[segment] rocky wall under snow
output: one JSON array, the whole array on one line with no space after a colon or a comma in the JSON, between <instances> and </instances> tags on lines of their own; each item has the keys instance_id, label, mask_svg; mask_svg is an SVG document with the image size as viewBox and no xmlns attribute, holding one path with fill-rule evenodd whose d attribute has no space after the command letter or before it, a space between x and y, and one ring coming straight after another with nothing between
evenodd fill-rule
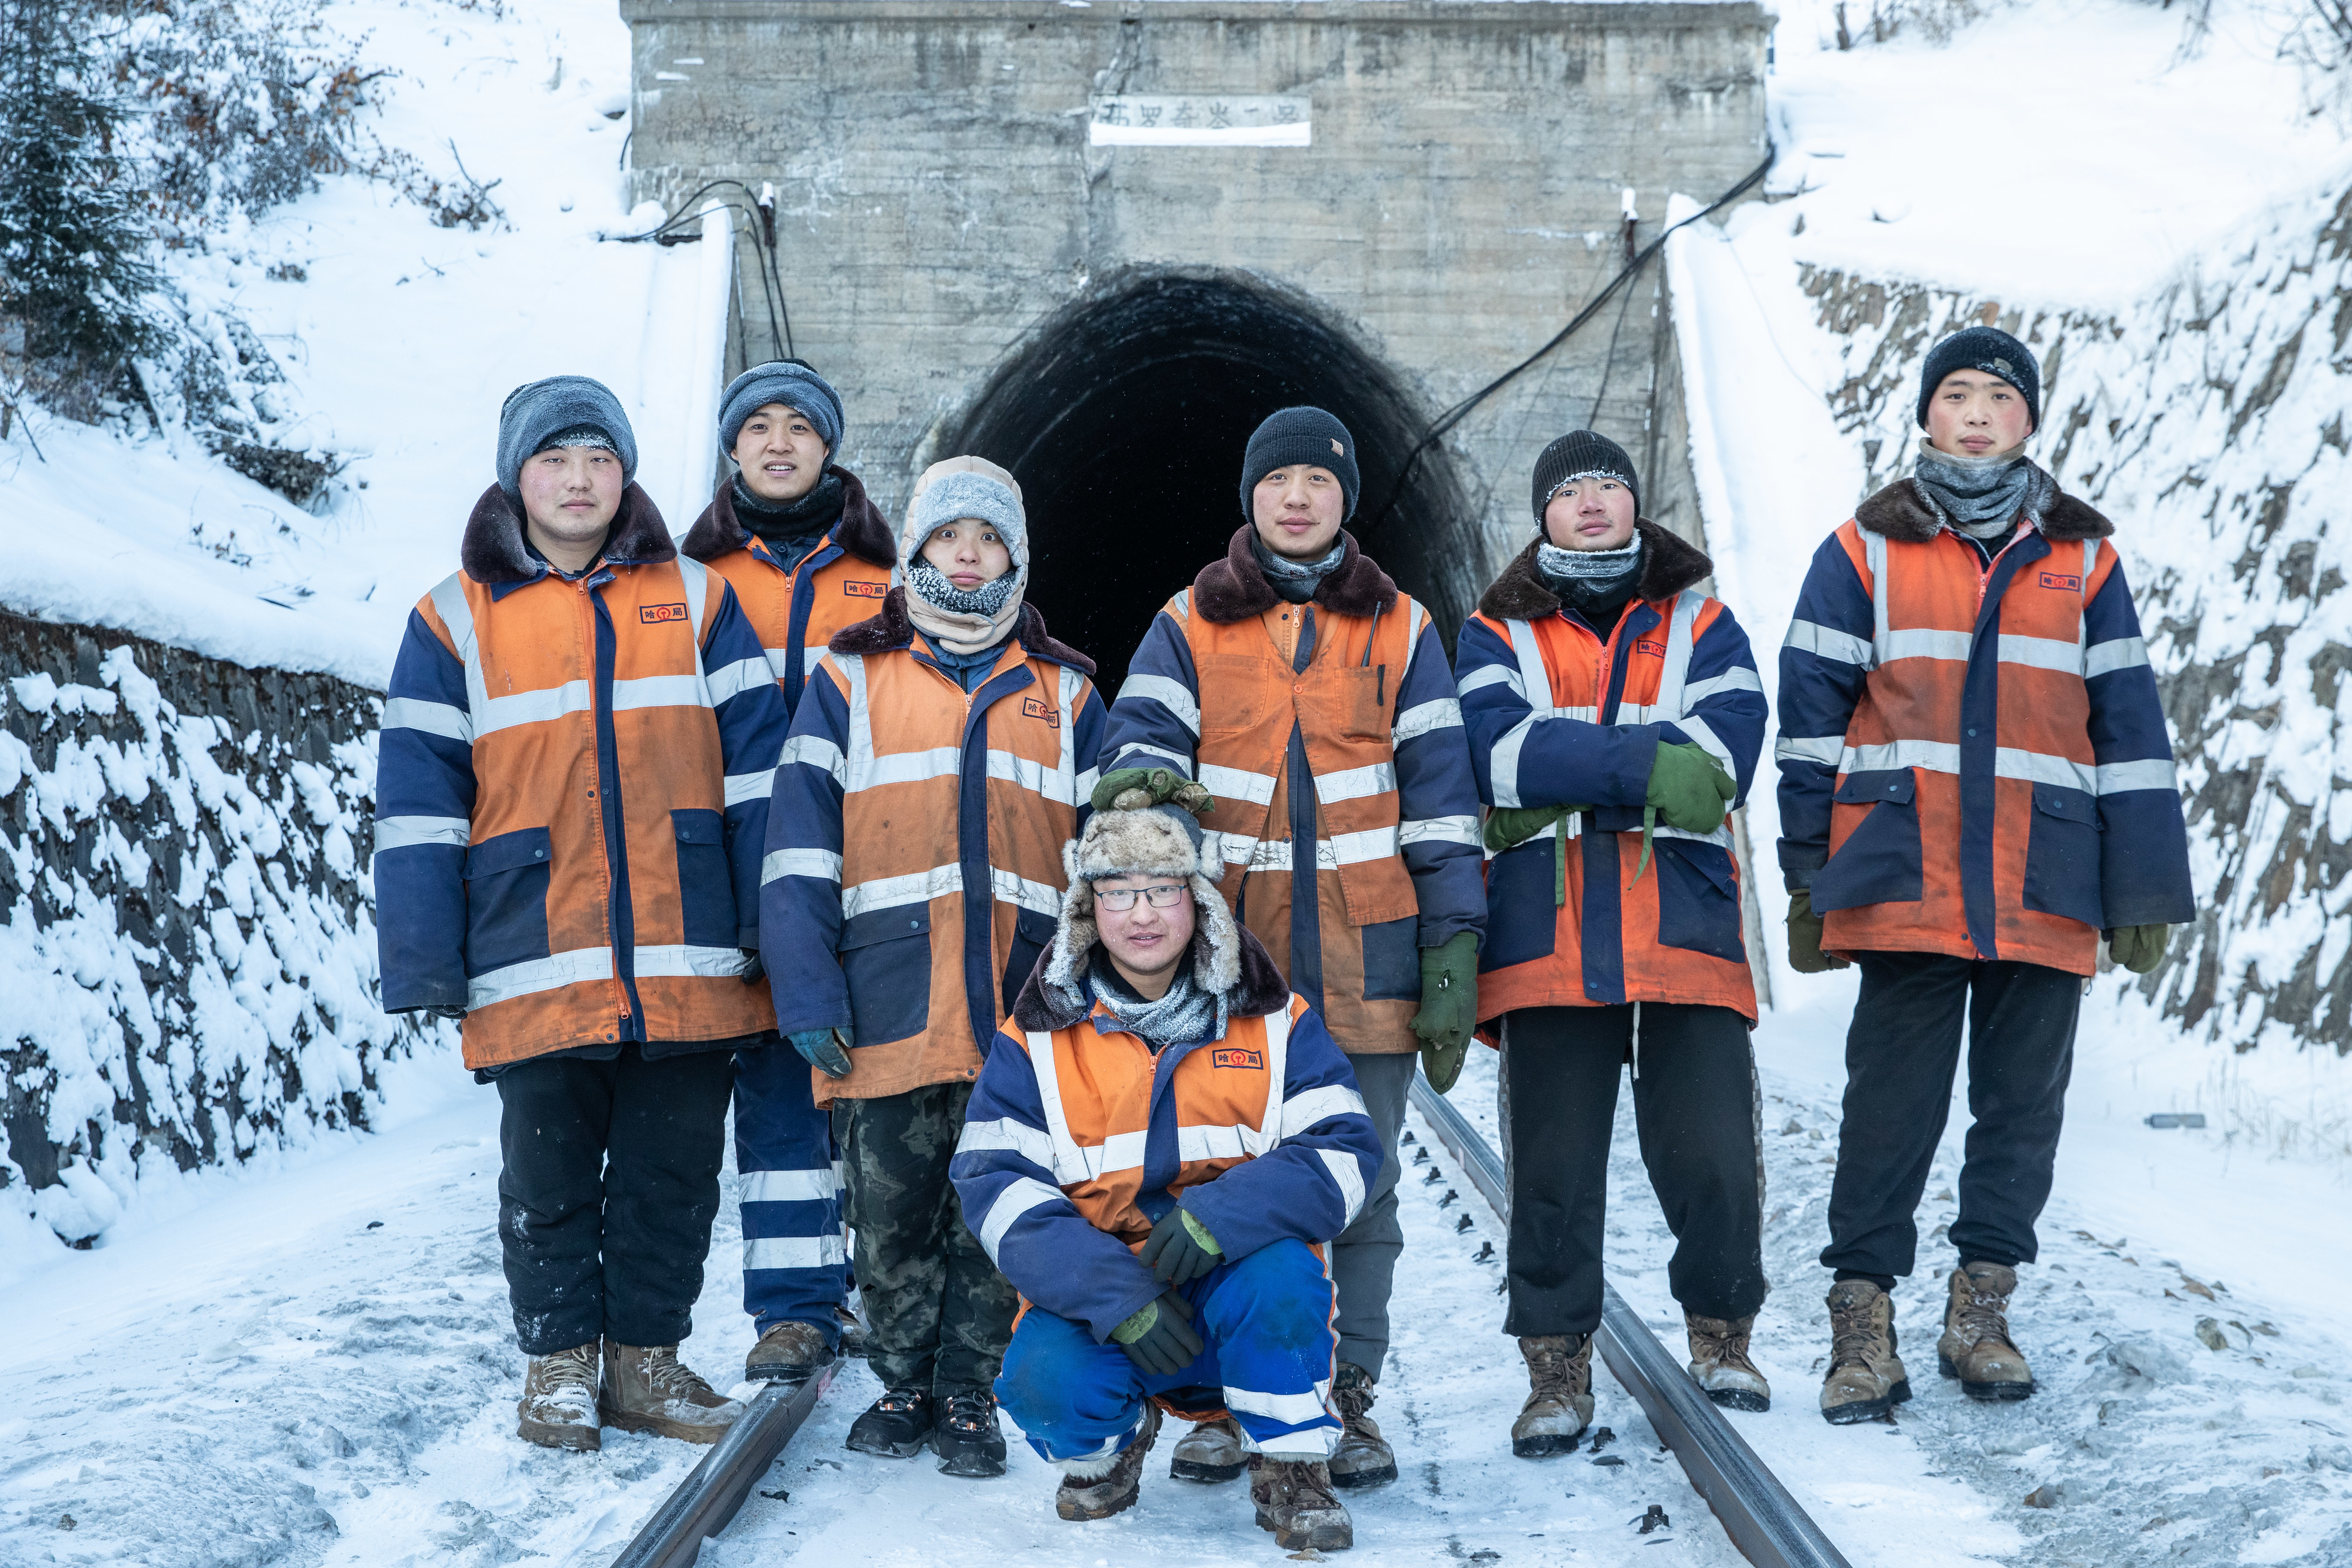
<instances>
[{"instance_id":1,"label":"rocky wall under snow","mask_svg":"<svg viewBox=\"0 0 2352 1568\"><path fill-rule=\"evenodd\" d=\"M2032 450L2063 483L2113 518L2178 746L2200 913L2139 988L2169 1016L2243 1050L2269 1037L2352 1048L2352 465L2347 465L2347 410L2352 410L2352 192L2287 223L2120 314L2099 314L1809 268L1804 281L1822 324L1849 346L1832 407L1865 458L1872 489L1906 472L1918 436L1913 417L1920 362L1934 341L1962 326L1988 321L2024 339L2043 362L2043 422Z\"/></svg>"},{"instance_id":2,"label":"rocky wall under snow","mask_svg":"<svg viewBox=\"0 0 2352 1568\"><path fill-rule=\"evenodd\" d=\"M121 633L39 622L0 610L0 973L8 979L0 1011L0 1215L31 1215L68 1242L85 1243L110 1226L142 1173L233 1162L336 1128L366 1126L381 1062L418 1044L416 1029L379 1011L370 858L376 694L328 676L242 668Z\"/></svg>"}]
</instances>

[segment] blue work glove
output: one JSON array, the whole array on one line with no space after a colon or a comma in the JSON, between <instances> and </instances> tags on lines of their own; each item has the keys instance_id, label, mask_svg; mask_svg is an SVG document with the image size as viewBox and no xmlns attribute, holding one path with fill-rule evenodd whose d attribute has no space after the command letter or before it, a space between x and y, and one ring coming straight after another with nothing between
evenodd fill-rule
<instances>
[{"instance_id":1,"label":"blue work glove","mask_svg":"<svg viewBox=\"0 0 2352 1568\"><path fill-rule=\"evenodd\" d=\"M791 1044L813 1067L835 1079L844 1078L850 1073L853 1065L843 1045L851 1033L846 1029L817 1028L792 1032L788 1037Z\"/></svg>"},{"instance_id":2,"label":"blue work glove","mask_svg":"<svg viewBox=\"0 0 2352 1568\"><path fill-rule=\"evenodd\" d=\"M1166 1377L1181 1372L1200 1355L1203 1344L1199 1333L1191 1327L1192 1308L1171 1289L1146 1305L1113 1329L1111 1336L1133 1363L1145 1373Z\"/></svg>"},{"instance_id":3,"label":"blue work glove","mask_svg":"<svg viewBox=\"0 0 2352 1568\"><path fill-rule=\"evenodd\" d=\"M1181 1206L1172 1209L1155 1225L1139 1257L1161 1283L1179 1288L1204 1277L1224 1260L1221 1248L1204 1225Z\"/></svg>"}]
</instances>

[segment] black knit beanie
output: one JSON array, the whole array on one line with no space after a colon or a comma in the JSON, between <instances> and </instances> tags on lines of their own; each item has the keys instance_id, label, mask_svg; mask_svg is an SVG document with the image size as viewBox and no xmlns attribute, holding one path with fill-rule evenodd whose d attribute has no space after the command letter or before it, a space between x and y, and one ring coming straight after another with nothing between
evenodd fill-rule
<instances>
[{"instance_id":1,"label":"black knit beanie","mask_svg":"<svg viewBox=\"0 0 2352 1568\"><path fill-rule=\"evenodd\" d=\"M1605 476L1621 480L1633 494L1637 515L1640 510L1638 481L1629 455L1610 438L1590 430L1576 430L1558 438L1544 449L1535 466L1531 505L1540 533L1543 530L1545 510L1554 491L1566 481L1591 476Z\"/></svg>"},{"instance_id":2,"label":"black knit beanie","mask_svg":"<svg viewBox=\"0 0 2352 1568\"><path fill-rule=\"evenodd\" d=\"M2037 359L2024 344L2012 336L1990 326L1975 326L1961 331L1937 343L1924 362L1916 417L1920 428L1927 428L1927 412L1935 392L1946 376L1958 371L1972 369L2001 378L2023 395L2033 427L2040 425L2040 375Z\"/></svg>"},{"instance_id":3,"label":"black knit beanie","mask_svg":"<svg viewBox=\"0 0 2352 1568\"><path fill-rule=\"evenodd\" d=\"M1342 486L1346 509L1343 520L1352 518L1358 501L1360 480L1353 439L1346 426L1335 416L1321 408L1300 405L1282 409L1268 416L1253 434L1245 448L1239 493L1244 517L1254 519L1253 492L1257 483L1274 470L1298 464L1320 467L1331 472Z\"/></svg>"}]
</instances>

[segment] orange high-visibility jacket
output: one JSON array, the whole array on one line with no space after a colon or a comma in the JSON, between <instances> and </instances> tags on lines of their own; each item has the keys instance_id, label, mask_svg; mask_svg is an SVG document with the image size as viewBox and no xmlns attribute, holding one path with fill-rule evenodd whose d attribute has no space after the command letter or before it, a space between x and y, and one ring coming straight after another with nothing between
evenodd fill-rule
<instances>
[{"instance_id":1,"label":"orange high-visibility jacket","mask_svg":"<svg viewBox=\"0 0 2352 1568\"><path fill-rule=\"evenodd\" d=\"M759 644L725 583L677 554L650 500L631 485L597 568L568 582L525 549L520 519L495 484L478 500L464 537L464 566L415 605L390 685L380 741L375 871L385 1007L463 1006L466 1064L486 1068L583 1045L720 1041L763 1034L773 1023L766 987L740 981L756 938L758 876L772 769L785 732L783 705Z\"/></svg>"},{"instance_id":2,"label":"orange high-visibility jacket","mask_svg":"<svg viewBox=\"0 0 2352 1568\"><path fill-rule=\"evenodd\" d=\"M1739 876L1728 825L1703 836L1656 825L1648 868L1642 868L1643 806L1657 745L1699 743L1731 774L1743 802L1760 752L1768 710L1748 638L1726 606L1692 586L1712 572L1707 556L1664 530L1639 523L1647 550L1637 591L1605 639L1562 605L1536 572L1533 543L1502 573L1457 640L1458 688L1484 799L1498 808L1575 805L1596 808L1567 818L1564 864L1558 826L1493 857L1487 868L1488 924L1477 998L1483 1020L1525 1007L1655 1002L1727 1006L1753 1020L1758 1013L1743 936Z\"/></svg>"},{"instance_id":3,"label":"orange high-visibility jacket","mask_svg":"<svg viewBox=\"0 0 2352 1568\"><path fill-rule=\"evenodd\" d=\"M903 587L890 590L882 615L836 635L805 694L776 773L761 899L761 946L775 986L776 1023L782 1031L852 1026L851 1074L814 1079L817 1100L880 1098L932 1083L974 1079L997 1021L1052 939L1066 879L1062 850L1084 825L1103 719L1087 658L1051 638L1034 606L1025 606L993 669L970 695L933 662L930 647L906 616Z\"/></svg>"},{"instance_id":4,"label":"orange high-visibility jacket","mask_svg":"<svg viewBox=\"0 0 2352 1568\"><path fill-rule=\"evenodd\" d=\"M1245 524L1217 560L1163 607L1137 653L1110 715L1103 768L1171 768L1208 786L1217 804L1203 824L1223 859L1243 875L1226 887L1238 918L1273 952L1289 984L1315 1005L1345 1051L1388 1055L1419 1048L1409 1024L1421 1006L1420 952L1484 926L1475 787L1444 646L1425 608L1401 592L1343 531L1344 558L1304 606L1281 601L1256 563Z\"/></svg>"},{"instance_id":5,"label":"orange high-visibility jacket","mask_svg":"<svg viewBox=\"0 0 2352 1568\"><path fill-rule=\"evenodd\" d=\"M2189 921L2194 914L2185 831L2162 705L2106 518L2055 489L1992 558L1950 531L1906 479L1873 496L1822 545L1813 561L1780 659L1781 866L1791 888L1809 888L1830 952L1906 951L2033 963L2090 975L2103 928Z\"/></svg>"},{"instance_id":6,"label":"orange high-visibility jacket","mask_svg":"<svg viewBox=\"0 0 2352 1568\"><path fill-rule=\"evenodd\" d=\"M796 710L808 676L835 634L876 614L892 582L897 546L889 524L870 500L857 476L830 464L825 472L844 481L843 508L840 519L819 545L799 563L780 562L766 543L742 527L734 509L731 476L721 479L713 500L678 546L682 554L703 563L728 581L762 644L785 700L787 717Z\"/></svg>"},{"instance_id":7,"label":"orange high-visibility jacket","mask_svg":"<svg viewBox=\"0 0 2352 1568\"><path fill-rule=\"evenodd\" d=\"M970 1104L952 1168L967 1224L1024 1299L1059 1316L1093 1326L1098 1340L1163 1289L1135 1256L1157 1219L1181 1202L1236 1260L1282 1238L1320 1245L1341 1233L1359 1213L1383 1158L1348 1061L1306 1002L1287 990L1262 946L1243 933L1242 983L1234 989L1223 1036L1152 1050L1087 993L1076 1000L1033 977L997 1036Z\"/></svg>"}]
</instances>

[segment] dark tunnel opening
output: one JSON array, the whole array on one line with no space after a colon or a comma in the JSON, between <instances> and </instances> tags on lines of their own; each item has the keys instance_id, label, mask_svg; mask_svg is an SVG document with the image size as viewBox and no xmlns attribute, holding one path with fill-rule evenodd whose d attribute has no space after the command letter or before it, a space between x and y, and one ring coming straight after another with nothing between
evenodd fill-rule
<instances>
[{"instance_id":1,"label":"dark tunnel opening","mask_svg":"<svg viewBox=\"0 0 2352 1568\"><path fill-rule=\"evenodd\" d=\"M1251 285L1221 279L1158 277L1056 317L993 378L947 449L982 456L1011 469L1022 483L1033 539L1031 597L1055 636L1096 658L1105 697L1115 695L1131 656L1159 607L1220 552L1244 519L1237 489L1247 437L1265 416L1287 405L1314 404L1335 413L1356 437L1362 484L1353 529L1363 549L1434 615L1448 640L1468 605L1453 604L1442 561L1476 548L1475 531L1444 451L1433 446L1405 489L1381 515L1426 423L1382 365L1310 312Z\"/></svg>"}]
</instances>

